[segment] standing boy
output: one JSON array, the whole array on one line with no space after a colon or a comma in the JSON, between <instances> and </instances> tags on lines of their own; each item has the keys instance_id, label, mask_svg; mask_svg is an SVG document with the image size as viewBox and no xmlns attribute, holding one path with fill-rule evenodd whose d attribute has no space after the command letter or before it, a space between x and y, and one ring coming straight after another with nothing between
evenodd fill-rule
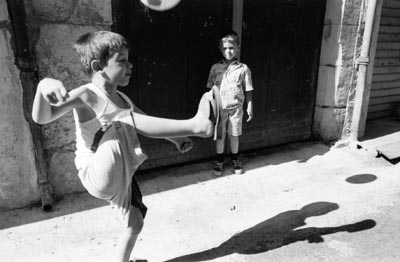
<instances>
[{"instance_id":1,"label":"standing boy","mask_svg":"<svg viewBox=\"0 0 400 262\"><path fill-rule=\"evenodd\" d=\"M85 71L91 79L90 83L80 86L68 92L62 82L54 79L46 78L40 81L34 100L32 111L32 118L36 123L43 124L51 122L72 110L76 126L76 154L75 163L78 170L78 175L84 187L95 197L109 201L115 208L123 224L122 232L118 242L118 249L115 255L114 262L128 262L137 238L142 229L147 207L143 204L141 192L133 175L138 166L146 159L146 155L141 150L137 132L143 135L156 138L166 138L175 143L180 151L184 152L191 148L191 140L180 137L191 136L209 137L213 131L212 123L208 118L210 114L210 102L205 95L200 101L199 111L193 118L185 120L175 120L153 117L145 115L135 106L127 96L116 89L120 86L127 86L132 73L132 65L128 59L129 54L128 45L124 37L116 33L105 31L98 31L84 34L77 39L75 47Z\"/></svg>"},{"instance_id":2,"label":"standing boy","mask_svg":"<svg viewBox=\"0 0 400 262\"><path fill-rule=\"evenodd\" d=\"M245 101L247 102L247 113L248 115L247 122L251 121L253 115L252 92L253 88L251 76L251 72L247 65L239 62L238 58L240 47L238 35L234 32L230 32L221 38L219 44L219 48L224 60L213 65L210 71L207 84L208 89L215 86L219 89L221 98L220 115L220 125L222 125L222 135L216 139L216 157L213 171L215 175L221 175L223 171L225 141L227 136L229 146L234 174L243 174L242 166L238 158L239 144L239 137L242 133L243 106Z\"/></svg>"}]
</instances>

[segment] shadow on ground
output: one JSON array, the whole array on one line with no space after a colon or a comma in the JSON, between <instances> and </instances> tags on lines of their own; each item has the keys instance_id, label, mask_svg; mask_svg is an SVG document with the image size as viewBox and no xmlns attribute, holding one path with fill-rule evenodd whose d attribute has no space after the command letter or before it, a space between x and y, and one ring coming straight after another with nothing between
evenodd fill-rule
<instances>
[{"instance_id":1,"label":"shadow on ground","mask_svg":"<svg viewBox=\"0 0 400 262\"><path fill-rule=\"evenodd\" d=\"M141 187L144 196L175 189L193 184L200 183L219 178L212 174L212 160L205 162L201 162L154 170L138 171L137 178ZM243 168L245 172L265 166L274 165L278 165L290 162L305 163L311 158L318 155L319 156L326 154L330 150L330 146L322 143L313 141L315 142L306 142L296 143L252 151L246 152L242 154ZM223 176L233 175L231 164L227 156L225 163Z\"/></svg>"},{"instance_id":2,"label":"shadow on ground","mask_svg":"<svg viewBox=\"0 0 400 262\"><path fill-rule=\"evenodd\" d=\"M218 178L211 173L212 161L194 163L172 167L161 168L145 171L140 171L135 174L141 189L144 196L175 189L189 185L204 182ZM51 212L45 212L40 208L40 204L21 209L17 209L0 212L0 230L25 224L31 223L88 210L108 205L106 201L98 199L86 193L82 193L66 195L55 201ZM329 146L316 142L304 142L286 145L245 153L246 162L245 167L254 168L267 165L278 165L287 162L295 161L302 162L316 155L322 155L329 151ZM262 162L256 158L267 155ZM225 175L230 175L230 172L226 172Z\"/></svg>"},{"instance_id":3,"label":"shadow on ground","mask_svg":"<svg viewBox=\"0 0 400 262\"><path fill-rule=\"evenodd\" d=\"M106 201L94 198L94 197L86 193L74 193L61 198L58 198L55 203L51 212L45 212L40 208L40 204L34 205L30 207L19 209L10 210L6 212L0 212L0 230L21 225L37 222L57 217L59 217L92 209L98 208L109 204Z\"/></svg>"},{"instance_id":4,"label":"shadow on ground","mask_svg":"<svg viewBox=\"0 0 400 262\"><path fill-rule=\"evenodd\" d=\"M352 176L351 176L346 179L346 182L354 184L363 184L372 182L376 180L377 178L378 177L372 174L357 174Z\"/></svg>"},{"instance_id":5,"label":"shadow on ground","mask_svg":"<svg viewBox=\"0 0 400 262\"><path fill-rule=\"evenodd\" d=\"M361 142L368 140L377 138L395 133L400 132L400 121L394 117L386 117L384 118L374 119L366 121L366 127L364 137L361 138L360 141Z\"/></svg>"},{"instance_id":6,"label":"shadow on ground","mask_svg":"<svg viewBox=\"0 0 400 262\"><path fill-rule=\"evenodd\" d=\"M377 223L373 220L364 220L353 224L349 224L336 227L308 227L299 229L295 229L305 225L305 219L309 217L323 215L339 208L338 204L327 202L316 202L305 206L299 210L292 210L281 213L272 218L258 224L233 236L229 239L217 247L203 251L174 258L164 262L183 262L206 261L229 255L234 253L245 254L256 254L265 252L300 241L307 241L310 243L319 243L324 241L323 236L326 235L339 232L356 232L373 228Z\"/></svg>"}]
</instances>

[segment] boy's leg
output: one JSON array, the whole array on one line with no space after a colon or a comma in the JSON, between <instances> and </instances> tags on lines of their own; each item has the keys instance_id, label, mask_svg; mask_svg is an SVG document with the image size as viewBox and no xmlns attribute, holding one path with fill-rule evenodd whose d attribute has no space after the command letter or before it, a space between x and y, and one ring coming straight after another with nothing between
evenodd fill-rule
<instances>
[{"instance_id":1,"label":"boy's leg","mask_svg":"<svg viewBox=\"0 0 400 262\"><path fill-rule=\"evenodd\" d=\"M133 113L136 128L139 133L145 136L156 138L163 138L182 137L189 136L210 137L213 133L213 124L209 118L212 110L210 105L210 101L204 94L200 101L197 114L192 118L184 120L179 120L162 118L154 117L137 113Z\"/></svg>"},{"instance_id":2,"label":"boy's leg","mask_svg":"<svg viewBox=\"0 0 400 262\"><path fill-rule=\"evenodd\" d=\"M229 135L229 141L231 153L231 159L233 167L233 170L235 174L242 174L243 172L242 165L240 161L238 156L239 144L239 136L235 136Z\"/></svg>"},{"instance_id":3,"label":"boy's leg","mask_svg":"<svg viewBox=\"0 0 400 262\"><path fill-rule=\"evenodd\" d=\"M229 134L228 135L229 144L230 148L231 154L236 154L237 156L239 149L239 136L233 136Z\"/></svg>"},{"instance_id":4,"label":"boy's leg","mask_svg":"<svg viewBox=\"0 0 400 262\"><path fill-rule=\"evenodd\" d=\"M121 203L130 203L123 200L130 184L134 172L147 157L141 150L139 142L132 120L131 116L127 116L126 119L131 120L126 122L114 122L110 128L105 132L87 168L85 173L80 177L83 184L90 194L98 198L115 201L120 200Z\"/></svg>"},{"instance_id":5,"label":"boy's leg","mask_svg":"<svg viewBox=\"0 0 400 262\"><path fill-rule=\"evenodd\" d=\"M115 259L112 261L121 262L127 262L134 246L137 238L143 227L143 218L147 210L142 201L142 195L133 175L136 169L147 157L139 150L140 146L132 120L132 118L129 114L127 117L113 123L109 129L105 132L99 144L96 148L93 158L87 169L82 181L89 192L96 197L110 201L122 222L123 228L119 240Z\"/></svg>"},{"instance_id":6,"label":"boy's leg","mask_svg":"<svg viewBox=\"0 0 400 262\"><path fill-rule=\"evenodd\" d=\"M139 234L143 227L143 222L147 209L142 200L142 195L139 187L133 174L137 168L146 158L140 149L140 145L133 122L132 118L129 114L127 117L113 123L109 130L106 133L104 138L95 154L98 166L100 161L106 161L113 158L111 171L108 175L111 184L116 185L110 193L113 197L110 201L116 211L119 211L122 216L123 228L118 243L118 249L116 261L121 262L126 262L128 261ZM106 170L97 170L97 175L101 175ZM113 172L116 177L109 174ZM105 155L100 154L105 151Z\"/></svg>"},{"instance_id":7,"label":"boy's leg","mask_svg":"<svg viewBox=\"0 0 400 262\"><path fill-rule=\"evenodd\" d=\"M228 135L229 145L231 153L231 157L233 168L234 173L237 174L242 174L243 172L242 165L238 157L239 147L239 137L242 133L242 126L243 110L242 108L233 109L230 113L228 127Z\"/></svg>"},{"instance_id":8,"label":"boy's leg","mask_svg":"<svg viewBox=\"0 0 400 262\"><path fill-rule=\"evenodd\" d=\"M228 118L227 110L220 110L219 115L220 115L219 122L220 120L221 131L220 138L217 138L216 143L216 157L214 161L214 165L213 170L214 175L218 176L222 175L223 171L224 158L224 154L226 139L226 129Z\"/></svg>"},{"instance_id":9,"label":"boy's leg","mask_svg":"<svg viewBox=\"0 0 400 262\"><path fill-rule=\"evenodd\" d=\"M130 257L138 236L141 231L143 227L143 217L141 211L137 207L131 206L129 214L129 220L128 227L124 228L120 237L119 236L118 244L117 248L118 248L116 262L128 262Z\"/></svg>"},{"instance_id":10,"label":"boy's leg","mask_svg":"<svg viewBox=\"0 0 400 262\"><path fill-rule=\"evenodd\" d=\"M216 152L217 156L219 154L223 154L224 152L225 144L226 134L223 134L221 137L221 139L217 139L216 142Z\"/></svg>"},{"instance_id":11,"label":"boy's leg","mask_svg":"<svg viewBox=\"0 0 400 262\"><path fill-rule=\"evenodd\" d=\"M216 140L216 158L214 162L214 164L213 171L214 175L218 176L222 175L223 171L224 155L224 149L226 134L222 134L222 136L221 138Z\"/></svg>"}]
</instances>

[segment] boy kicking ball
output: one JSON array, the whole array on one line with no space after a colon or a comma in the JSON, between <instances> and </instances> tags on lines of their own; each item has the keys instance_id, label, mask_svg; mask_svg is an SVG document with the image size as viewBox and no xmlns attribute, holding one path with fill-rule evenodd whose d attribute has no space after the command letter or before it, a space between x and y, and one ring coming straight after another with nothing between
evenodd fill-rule
<instances>
[{"instance_id":1,"label":"boy kicking ball","mask_svg":"<svg viewBox=\"0 0 400 262\"><path fill-rule=\"evenodd\" d=\"M127 42L124 37L116 33L105 31L98 31L84 34L78 38L75 44L75 49L79 56L85 72L90 77L91 81L68 92L62 82L54 79L46 78L40 81L34 100L32 111L32 118L36 123L43 124L51 122L64 115L72 110L76 127L76 154L75 163L78 170L78 175L83 185L92 196L109 201L115 208L122 223L122 229L115 256L114 262L128 262L138 236L142 229L147 207L143 204L141 192L134 176L135 171L146 158L141 149L137 134L155 138L165 138L176 144L181 153L190 150L192 143L186 136L208 137L212 135L214 126L210 120L210 96L205 95L201 98L197 114L192 118L184 120L178 120L159 118L145 115L141 110L136 107L128 97L116 89L128 85L132 72L132 65L128 59L129 54Z\"/></svg>"}]
</instances>

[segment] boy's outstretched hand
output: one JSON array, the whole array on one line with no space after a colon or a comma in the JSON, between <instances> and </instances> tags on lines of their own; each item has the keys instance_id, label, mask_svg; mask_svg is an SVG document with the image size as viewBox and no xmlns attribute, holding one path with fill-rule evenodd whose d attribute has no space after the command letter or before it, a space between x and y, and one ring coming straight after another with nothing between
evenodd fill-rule
<instances>
[{"instance_id":1,"label":"boy's outstretched hand","mask_svg":"<svg viewBox=\"0 0 400 262\"><path fill-rule=\"evenodd\" d=\"M42 80L39 84L39 86L41 93L43 97L48 103L52 104L56 104L62 101L65 101L68 97L68 92L67 90L61 81L54 79L47 78Z\"/></svg>"},{"instance_id":2,"label":"boy's outstretched hand","mask_svg":"<svg viewBox=\"0 0 400 262\"><path fill-rule=\"evenodd\" d=\"M192 140L186 137L179 137L181 138L176 138L170 139L176 146L178 150L182 153L185 153L191 150L193 146L193 144Z\"/></svg>"}]
</instances>

